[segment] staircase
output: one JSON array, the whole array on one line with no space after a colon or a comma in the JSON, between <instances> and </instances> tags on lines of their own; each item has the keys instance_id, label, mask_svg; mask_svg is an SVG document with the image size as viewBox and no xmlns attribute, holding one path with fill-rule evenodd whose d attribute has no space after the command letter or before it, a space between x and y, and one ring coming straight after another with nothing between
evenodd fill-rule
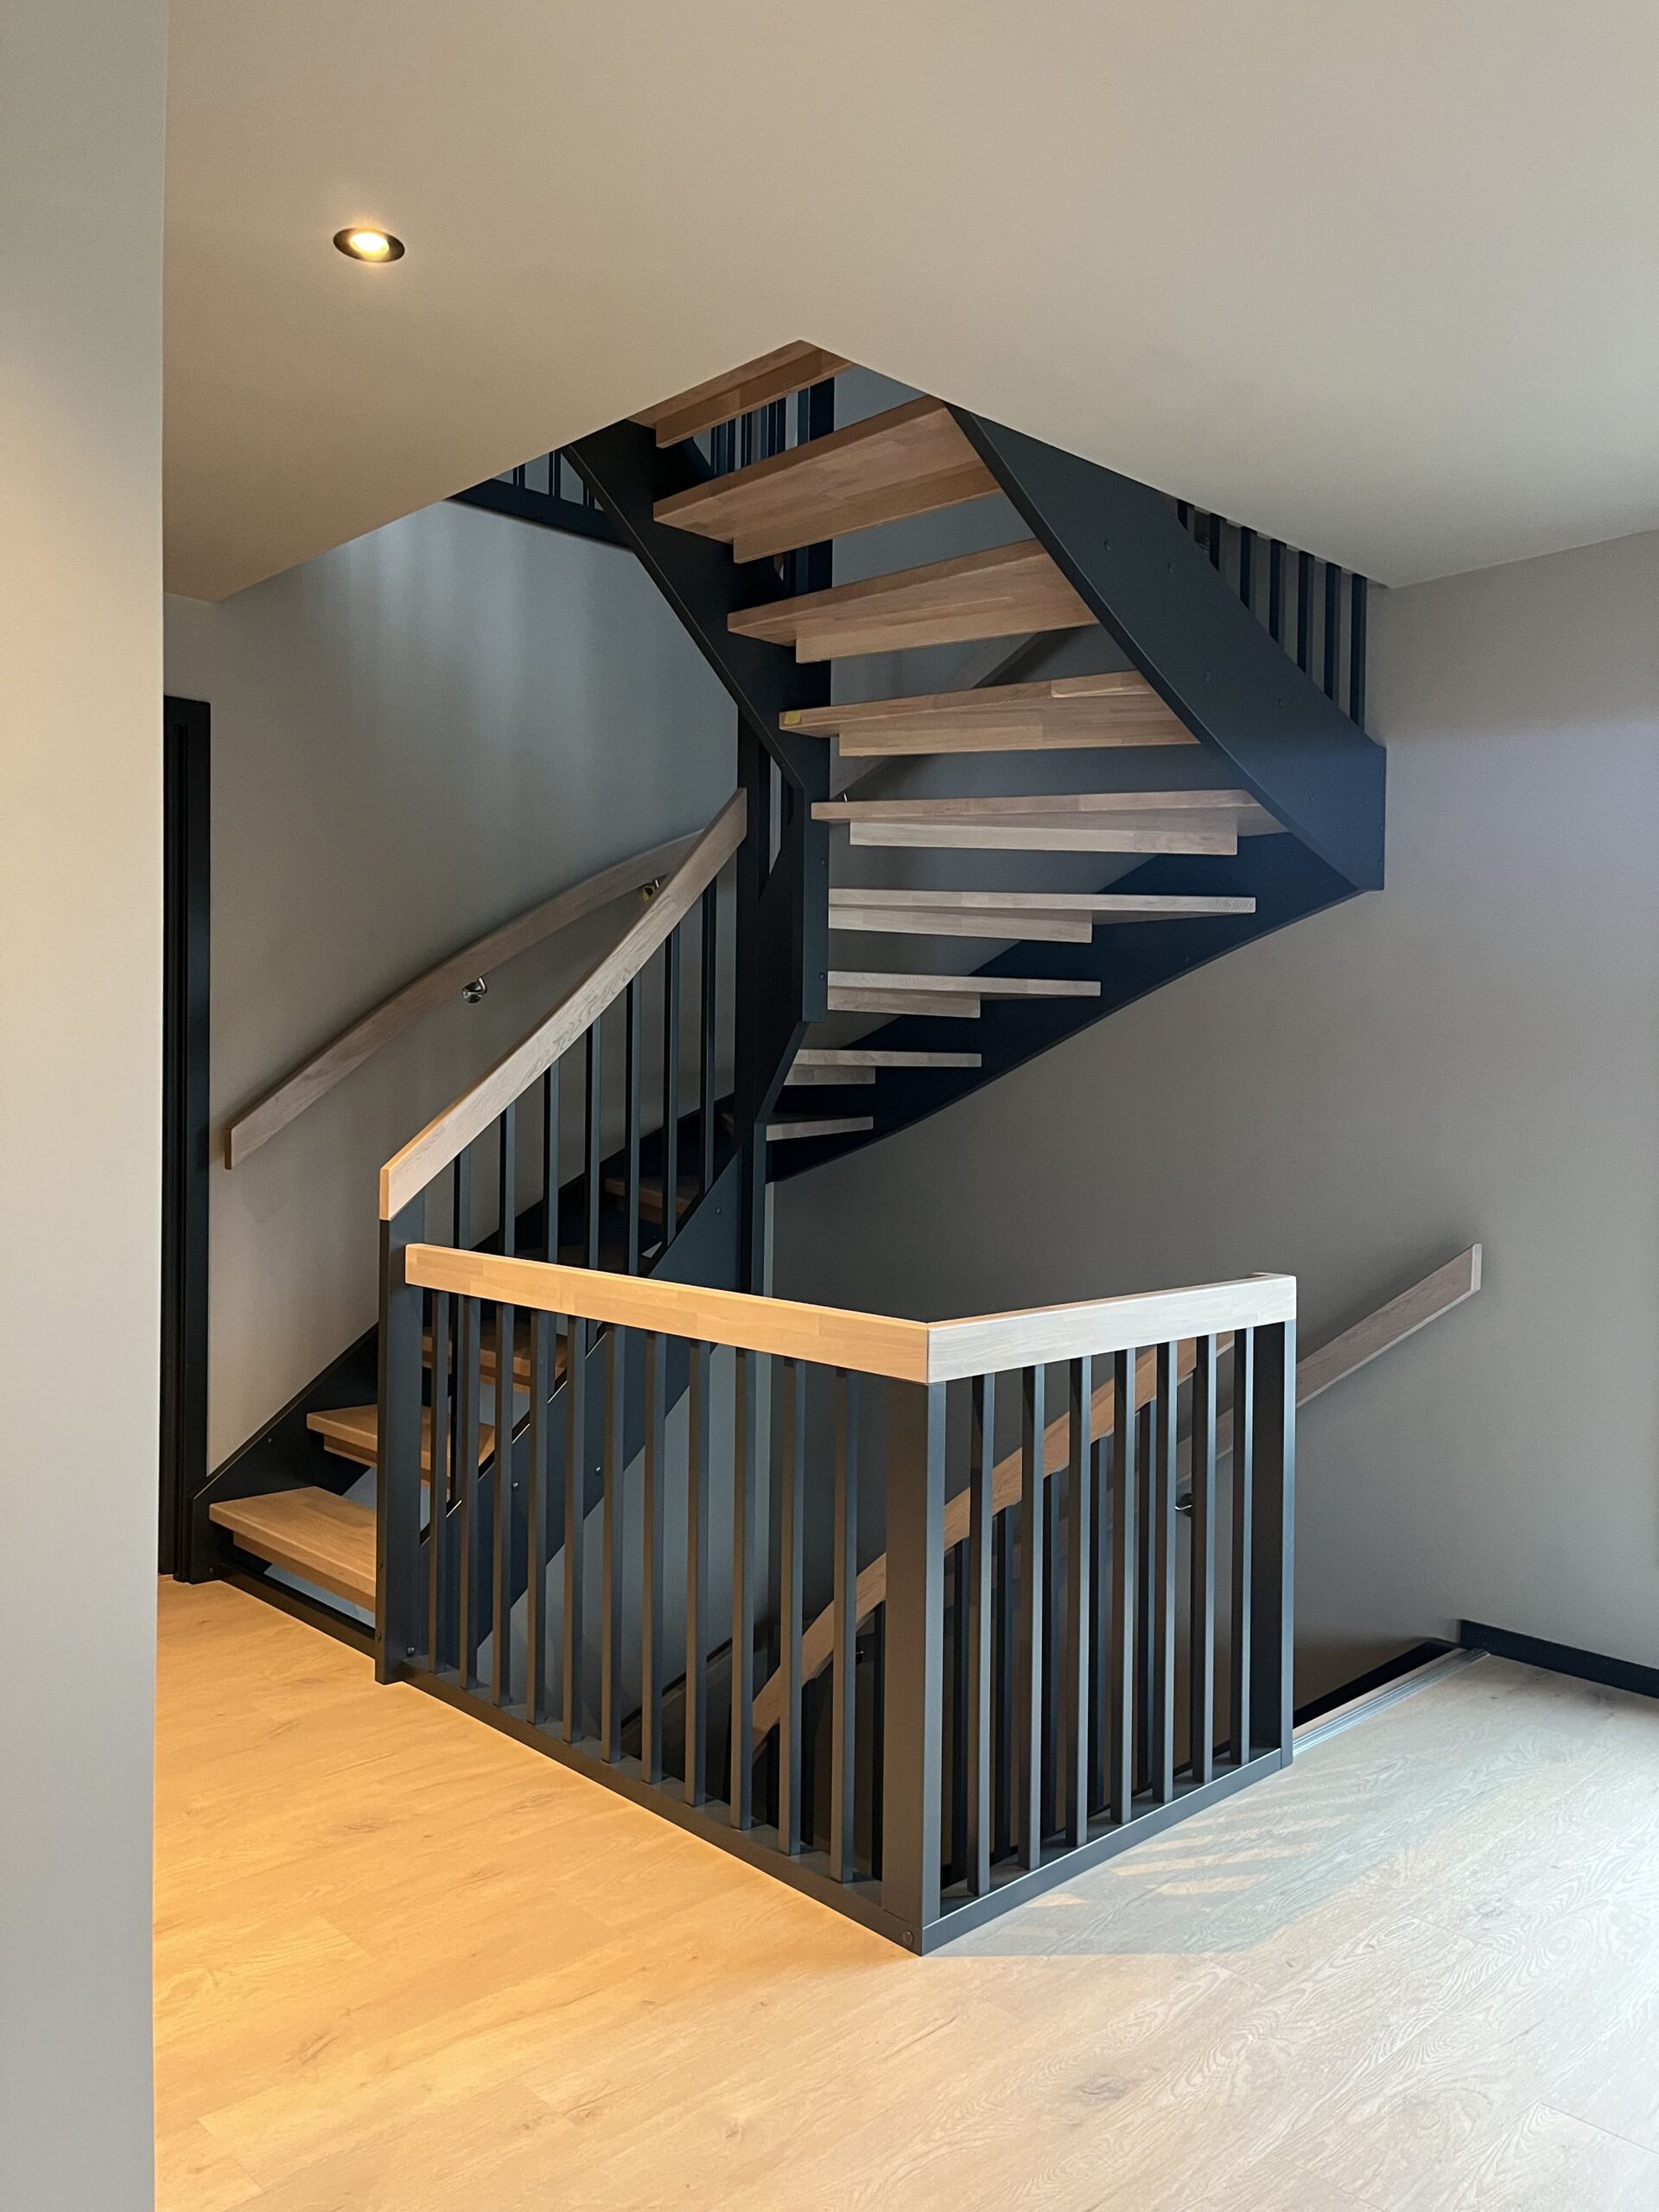
<instances>
[{"instance_id":1,"label":"staircase","mask_svg":"<svg viewBox=\"0 0 1659 2212\"><path fill-rule=\"evenodd\" d=\"M833 428L834 356L793 346L584 441L563 455L614 535L639 556L737 708L740 789L583 982L382 1171L380 1323L212 1482L199 1505L195 1572L222 1571L373 1649L381 1680L405 1677L668 1813L920 1949L1289 1756L1289 1510L1295 1380L1294 1288L1274 1279L969 1323L924 1325L783 1306L766 1294L768 1184L912 1123L1203 961L1382 881L1383 756L1363 734L1363 582L925 396ZM1007 542L836 583L836 544L993 499ZM931 688L887 691L861 670L914 653ZM1059 1366L1065 1410L1046 1418L1047 1371ZM373 1505L342 1495L370 1469Z\"/></svg>"}]
</instances>

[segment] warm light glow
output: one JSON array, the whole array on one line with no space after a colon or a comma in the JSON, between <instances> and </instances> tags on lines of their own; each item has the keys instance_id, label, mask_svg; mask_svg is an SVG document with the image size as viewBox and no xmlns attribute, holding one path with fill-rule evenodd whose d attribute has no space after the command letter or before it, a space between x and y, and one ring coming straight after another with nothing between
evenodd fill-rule
<instances>
[{"instance_id":1,"label":"warm light glow","mask_svg":"<svg viewBox=\"0 0 1659 2212\"><path fill-rule=\"evenodd\" d=\"M388 232L369 226L349 226L334 235L334 242L337 248L347 256L366 263L385 263L400 258L405 251L403 243Z\"/></svg>"}]
</instances>

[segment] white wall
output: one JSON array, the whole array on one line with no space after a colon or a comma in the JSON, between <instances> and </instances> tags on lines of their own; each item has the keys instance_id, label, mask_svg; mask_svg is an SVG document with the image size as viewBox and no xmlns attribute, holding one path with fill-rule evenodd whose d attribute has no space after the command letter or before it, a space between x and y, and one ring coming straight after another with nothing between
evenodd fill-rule
<instances>
[{"instance_id":1,"label":"white wall","mask_svg":"<svg viewBox=\"0 0 1659 2212\"><path fill-rule=\"evenodd\" d=\"M213 1106L214 1130L340 1027L433 960L550 893L642 848L704 825L734 787L734 711L641 568L622 550L450 503L412 516L218 605L169 599L167 610L167 688L213 707ZM233 1172L214 1164L211 1216L210 1459L217 1465L374 1319L379 1165L534 1021L632 915L621 906L498 973L481 1007L455 1003L420 1022Z\"/></svg>"},{"instance_id":2,"label":"white wall","mask_svg":"<svg viewBox=\"0 0 1659 2212\"><path fill-rule=\"evenodd\" d=\"M151 2202L150 1882L158 1370L161 858L160 348L165 0L9 0L0 38L0 753L4 764L0 907L7 984L0 1127L3 1179L0 1386L6 1409L0 1453L1 1604L8 1657L0 1698L0 2202L68 2212L140 2212Z\"/></svg>"},{"instance_id":3,"label":"white wall","mask_svg":"<svg viewBox=\"0 0 1659 2212\"><path fill-rule=\"evenodd\" d=\"M780 1189L776 1207L779 1291L935 1316L1282 1268L1300 1277L1304 1343L1311 1344L1476 1237L1486 1243L1487 1285L1475 1302L1312 1407L1302 1421L1299 1497L1300 1692L1306 1696L1463 1616L1659 1664L1659 537L1648 536L1379 597L1373 624L1372 723L1389 750L1389 886L1192 975L913 1131Z\"/></svg>"}]
</instances>

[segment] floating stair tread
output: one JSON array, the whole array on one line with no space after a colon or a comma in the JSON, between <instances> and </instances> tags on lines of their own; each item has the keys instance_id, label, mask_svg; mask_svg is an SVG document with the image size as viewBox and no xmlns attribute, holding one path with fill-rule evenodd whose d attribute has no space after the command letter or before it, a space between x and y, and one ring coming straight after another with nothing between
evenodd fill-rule
<instances>
[{"instance_id":1,"label":"floating stair tread","mask_svg":"<svg viewBox=\"0 0 1659 2212\"><path fill-rule=\"evenodd\" d=\"M1264 812L1246 791L1201 790L1173 791L1057 792L1001 796L938 796L921 798L835 799L813 804L813 819L827 822L915 821L918 822L1030 821L1097 817L1126 818L1131 827L1145 816L1210 817L1207 826Z\"/></svg>"},{"instance_id":2,"label":"floating stair tread","mask_svg":"<svg viewBox=\"0 0 1659 2212\"><path fill-rule=\"evenodd\" d=\"M307 1427L322 1439L328 1451L366 1466L378 1466L378 1405L372 1403L361 1406L335 1408L308 1414ZM431 1467L431 1410L423 1408L422 1466L423 1474L429 1474ZM493 1425L480 1423L480 1460L481 1464L493 1452L494 1433Z\"/></svg>"},{"instance_id":3,"label":"floating stair tread","mask_svg":"<svg viewBox=\"0 0 1659 2212\"><path fill-rule=\"evenodd\" d=\"M739 365L633 416L633 422L654 429L658 448L667 447L837 374L852 365L847 359L802 341L796 341Z\"/></svg>"},{"instance_id":4,"label":"floating stair tread","mask_svg":"<svg viewBox=\"0 0 1659 2212\"><path fill-rule=\"evenodd\" d=\"M209 1519L229 1532L241 1549L353 1604L372 1610L376 1600L376 1514L370 1507L350 1503L321 1489L307 1487L210 1505Z\"/></svg>"},{"instance_id":5,"label":"floating stair tread","mask_svg":"<svg viewBox=\"0 0 1659 2212\"><path fill-rule=\"evenodd\" d=\"M828 920L832 931L927 936L943 938L1001 938L1048 943L1086 944L1092 938L1091 918L1013 908L957 912L861 905L832 906Z\"/></svg>"},{"instance_id":6,"label":"floating stair tread","mask_svg":"<svg viewBox=\"0 0 1659 2212\"><path fill-rule=\"evenodd\" d=\"M870 1067L820 1068L797 1065L791 1067L785 1079L786 1088L865 1086L875 1084L878 1071Z\"/></svg>"},{"instance_id":7,"label":"floating stair tread","mask_svg":"<svg viewBox=\"0 0 1659 2212\"><path fill-rule=\"evenodd\" d=\"M872 990L1007 997L1099 997L1102 987L1098 979L1022 977L977 973L965 976L850 971L830 971L828 985L832 991Z\"/></svg>"},{"instance_id":8,"label":"floating stair tread","mask_svg":"<svg viewBox=\"0 0 1659 2212\"><path fill-rule=\"evenodd\" d=\"M938 1069L950 1068L979 1070L983 1063L979 1052L924 1052L853 1046L845 1048L809 1047L798 1052L794 1064L797 1068Z\"/></svg>"},{"instance_id":9,"label":"floating stair tread","mask_svg":"<svg viewBox=\"0 0 1659 2212\"><path fill-rule=\"evenodd\" d=\"M803 663L849 655L1089 626L1094 618L1036 540L1027 540L735 612L728 618L732 633L794 647Z\"/></svg>"},{"instance_id":10,"label":"floating stair tread","mask_svg":"<svg viewBox=\"0 0 1659 2212\"><path fill-rule=\"evenodd\" d=\"M829 1013L880 1014L889 1015L922 1015L946 1019L978 1019L982 1011L980 998L941 992L910 992L888 988L872 989L830 988L826 1005Z\"/></svg>"},{"instance_id":11,"label":"floating stair tread","mask_svg":"<svg viewBox=\"0 0 1659 2212\"><path fill-rule=\"evenodd\" d=\"M1224 828L1173 826L1166 817L1134 823L1088 817L1026 817L1007 821L960 820L918 820L889 816L874 820L855 819L845 824L852 846L881 849L1043 851L1231 856L1236 853L1238 829L1230 819Z\"/></svg>"},{"instance_id":12,"label":"floating stair tread","mask_svg":"<svg viewBox=\"0 0 1659 2212\"><path fill-rule=\"evenodd\" d=\"M762 558L810 543L990 495L997 487L944 403L922 397L658 501L653 510L657 521L730 544L740 562Z\"/></svg>"},{"instance_id":13,"label":"floating stair tread","mask_svg":"<svg viewBox=\"0 0 1659 2212\"><path fill-rule=\"evenodd\" d=\"M933 914L1031 913L1109 920L1249 914L1256 911L1254 897L1185 894L1071 893L840 887L829 893L831 921L844 905L863 912L879 910Z\"/></svg>"},{"instance_id":14,"label":"floating stair tread","mask_svg":"<svg viewBox=\"0 0 1659 2212\"><path fill-rule=\"evenodd\" d=\"M899 753L1036 750L1196 743L1196 740L1141 676L1132 671L1107 671L1096 674L788 710L780 717L783 726L810 734L840 735L842 753L851 757Z\"/></svg>"},{"instance_id":15,"label":"floating stair tread","mask_svg":"<svg viewBox=\"0 0 1659 2212\"><path fill-rule=\"evenodd\" d=\"M785 1141L807 1138L870 1132L874 1128L873 1116L843 1116L838 1117L785 1121L768 1123L766 1130L767 1141Z\"/></svg>"}]
</instances>

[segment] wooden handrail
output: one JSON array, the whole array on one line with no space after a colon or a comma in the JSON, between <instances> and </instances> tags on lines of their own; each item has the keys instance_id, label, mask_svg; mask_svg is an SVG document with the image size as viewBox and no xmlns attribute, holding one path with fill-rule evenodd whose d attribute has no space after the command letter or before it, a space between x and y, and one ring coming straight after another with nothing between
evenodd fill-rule
<instances>
[{"instance_id":1,"label":"wooden handrail","mask_svg":"<svg viewBox=\"0 0 1659 2212\"><path fill-rule=\"evenodd\" d=\"M575 1041L637 975L672 932L742 842L747 818L747 796L739 791L707 830L693 841L680 864L642 915L555 1009L461 1096L436 1117L383 1166L380 1179L381 1218L394 1217Z\"/></svg>"},{"instance_id":2,"label":"wooden handrail","mask_svg":"<svg viewBox=\"0 0 1659 2212\"><path fill-rule=\"evenodd\" d=\"M616 900L672 874L696 847L698 835L692 833L625 859L533 906L438 962L363 1014L240 1112L225 1130L226 1163L233 1169L413 1022L451 998L473 979L491 972L554 934Z\"/></svg>"},{"instance_id":3,"label":"wooden handrail","mask_svg":"<svg viewBox=\"0 0 1659 2212\"><path fill-rule=\"evenodd\" d=\"M989 1373L1294 1319L1296 1286L1293 1277L1265 1275L1233 1282L931 1324L814 1305L446 1247L415 1243L404 1255L407 1284L558 1314L929 1385ZM424 1176L398 1199L402 1204L430 1178Z\"/></svg>"}]
</instances>

